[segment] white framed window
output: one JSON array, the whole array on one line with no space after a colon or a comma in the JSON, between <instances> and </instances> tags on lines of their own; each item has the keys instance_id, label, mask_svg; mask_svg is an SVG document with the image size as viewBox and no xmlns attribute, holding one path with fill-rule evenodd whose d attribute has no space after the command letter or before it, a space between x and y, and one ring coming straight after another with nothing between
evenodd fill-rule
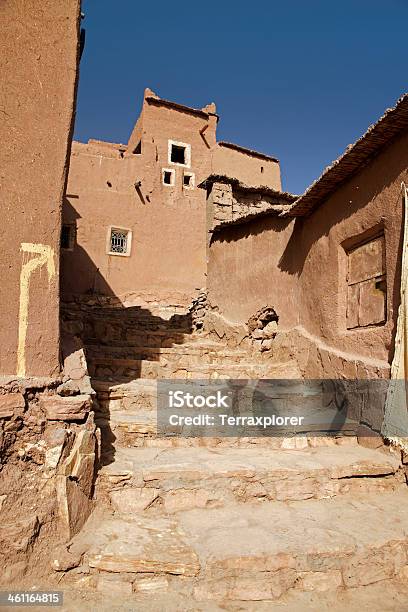
<instances>
[{"instance_id":1,"label":"white framed window","mask_svg":"<svg viewBox=\"0 0 408 612\"><path fill-rule=\"evenodd\" d=\"M194 173L188 172L184 172L183 177L183 188L186 189L193 189L195 185L195 177Z\"/></svg>"},{"instance_id":2,"label":"white framed window","mask_svg":"<svg viewBox=\"0 0 408 612\"><path fill-rule=\"evenodd\" d=\"M168 160L169 164L172 164L185 167L191 167L191 145L186 143L169 140L168 143Z\"/></svg>"},{"instance_id":3,"label":"white framed window","mask_svg":"<svg viewBox=\"0 0 408 612\"><path fill-rule=\"evenodd\" d=\"M175 169L163 168L162 171L162 181L163 185L170 186L174 186L175 184Z\"/></svg>"},{"instance_id":4,"label":"white framed window","mask_svg":"<svg viewBox=\"0 0 408 612\"><path fill-rule=\"evenodd\" d=\"M107 234L107 253L110 255L122 256L126 257L130 256L131 251L132 233L130 229L126 228L122 228L115 226L109 226Z\"/></svg>"}]
</instances>

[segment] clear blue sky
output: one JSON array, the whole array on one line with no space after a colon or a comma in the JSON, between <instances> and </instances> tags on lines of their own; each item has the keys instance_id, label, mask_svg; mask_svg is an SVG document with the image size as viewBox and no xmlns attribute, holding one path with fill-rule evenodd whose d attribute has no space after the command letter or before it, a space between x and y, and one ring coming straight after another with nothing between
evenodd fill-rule
<instances>
[{"instance_id":1,"label":"clear blue sky","mask_svg":"<svg viewBox=\"0 0 408 612\"><path fill-rule=\"evenodd\" d=\"M79 94L75 138L82 141L94 138L126 143L139 112L144 88L148 86L162 97L199 108L212 101L216 102L220 118L217 139L231 141L280 158L284 189L300 194L335 158L408 89L408 0L280 0L205 0L198 2L179 0L85 0L82 7L85 14L86 46L81 62Z\"/></svg>"}]
</instances>

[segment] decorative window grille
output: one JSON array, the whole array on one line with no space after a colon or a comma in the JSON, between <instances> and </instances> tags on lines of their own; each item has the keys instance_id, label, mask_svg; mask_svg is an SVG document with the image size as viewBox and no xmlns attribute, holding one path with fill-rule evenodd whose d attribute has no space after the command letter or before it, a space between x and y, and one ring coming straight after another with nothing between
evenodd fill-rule
<instances>
[{"instance_id":1,"label":"decorative window grille","mask_svg":"<svg viewBox=\"0 0 408 612\"><path fill-rule=\"evenodd\" d=\"M111 229L110 246L110 252L115 253L124 254L128 254L128 231L119 229Z\"/></svg>"}]
</instances>

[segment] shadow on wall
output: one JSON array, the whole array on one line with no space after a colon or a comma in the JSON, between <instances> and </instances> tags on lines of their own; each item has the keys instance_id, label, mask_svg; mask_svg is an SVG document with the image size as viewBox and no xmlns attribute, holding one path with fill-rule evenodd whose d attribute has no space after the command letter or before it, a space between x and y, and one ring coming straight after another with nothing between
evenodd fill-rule
<instances>
[{"instance_id":1,"label":"shadow on wall","mask_svg":"<svg viewBox=\"0 0 408 612\"><path fill-rule=\"evenodd\" d=\"M353 179L343 185L319 207L307 217L300 217L296 218L293 231L286 247L279 262L279 268L287 273L300 276L303 270L305 262L312 247L322 236L328 237L332 228L349 218L354 214L368 206L375 198L394 185L400 176L406 169L406 160L394 154L392 161L385 168L382 164L381 172L377 172L374 165L367 169L368 177L364 177L364 182ZM401 199L399 196L395 201L387 204L387 210L398 210L401 206ZM372 225L380 221L373 220ZM401 239L404 231L401 228ZM328 207L330 202L330 210L328 215ZM402 243L400 239L400 247L402 250Z\"/></svg>"},{"instance_id":2,"label":"shadow on wall","mask_svg":"<svg viewBox=\"0 0 408 612\"><path fill-rule=\"evenodd\" d=\"M406 164L402 159L398 163L392 164L385 176L370 169L370 180L361 189L351 183L347 184L332 196L329 202L325 203L308 217L297 218L291 236L279 262L279 270L301 278L305 263L312 248L323 236L328 237L332 228L369 206L374 199L381 194L384 199L384 191L389 188L389 193L396 193L391 189L405 168ZM390 288L387 308L392 304L392 333L388 350L388 361L392 360L395 348L395 340L400 299L400 285L404 227L404 201L402 192L398 191L398 195L393 195L393 199L386 202L387 208L383 207L381 216L370 216L369 210L366 218L365 227L361 226L361 230L355 234L360 236L377 225L384 227L385 233L389 232L390 238L395 231L395 241L388 240L386 246L394 251L392 259L395 259L395 272L393 276L393 284ZM328 214L327 206L330 206L330 214ZM354 238L348 234L347 239ZM348 202L348 206L344 206L344 202ZM337 248L341 248L342 240ZM398 220L398 228L395 226Z\"/></svg>"},{"instance_id":3,"label":"shadow on wall","mask_svg":"<svg viewBox=\"0 0 408 612\"><path fill-rule=\"evenodd\" d=\"M80 338L86 354L89 373L91 377L108 381L128 381L140 378L156 378L160 373L158 368L161 355L174 345L182 344L193 331L193 314L189 311L181 314L175 313L168 317L153 313L149 308L138 306L110 306L105 303L107 294L105 290L103 295L93 292L83 296L77 296L71 301L61 302L61 322L62 332ZM106 287L106 281L101 278ZM112 291L109 295L114 295Z\"/></svg>"},{"instance_id":4,"label":"shadow on wall","mask_svg":"<svg viewBox=\"0 0 408 612\"><path fill-rule=\"evenodd\" d=\"M193 317L191 312L185 309L179 314L174 307L155 304L155 310L150 310L149 306L134 306L124 307L112 288L83 247L75 244L75 260L81 273L80 277L69 267L71 252L61 250L61 335L79 342L67 343L65 347L82 345L84 351L87 365L93 388L97 390L98 398L95 414L101 433L101 464L108 464L113 460L115 435L110 426L109 386L144 378L154 378L164 376L172 366L171 362L163 364L163 360L170 359L164 349L183 343L193 333ZM64 204L64 223L74 225L80 216L67 198ZM104 380L105 391L101 392L97 387ZM63 356L65 360L70 357L69 350Z\"/></svg>"},{"instance_id":5,"label":"shadow on wall","mask_svg":"<svg viewBox=\"0 0 408 612\"><path fill-rule=\"evenodd\" d=\"M292 218L278 218L265 215L246 223L232 225L228 227L228 232L217 232L211 235L210 245L216 242L222 243L224 242L229 243L237 241L242 239L259 235L266 231L272 231L278 233L285 231L293 220Z\"/></svg>"},{"instance_id":6,"label":"shadow on wall","mask_svg":"<svg viewBox=\"0 0 408 612\"><path fill-rule=\"evenodd\" d=\"M80 274L76 274L76 270L72 270L72 250L67 250L61 249L61 285L60 285L62 300L69 299L69 295L103 295L113 297L116 295L100 271L84 248L78 244L74 235L72 239L75 256L75 265ZM63 224L72 227L75 235L77 220L82 218L66 196L63 205ZM75 198L78 196L70 195L69 198Z\"/></svg>"}]
</instances>

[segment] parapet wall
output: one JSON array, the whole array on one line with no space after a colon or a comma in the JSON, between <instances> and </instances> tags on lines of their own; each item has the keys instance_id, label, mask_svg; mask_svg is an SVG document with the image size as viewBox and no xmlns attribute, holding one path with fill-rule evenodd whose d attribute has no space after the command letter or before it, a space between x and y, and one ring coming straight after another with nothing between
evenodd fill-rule
<instances>
[{"instance_id":1,"label":"parapet wall","mask_svg":"<svg viewBox=\"0 0 408 612\"><path fill-rule=\"evenodd\" d=\"M241 147L237 145L221 141L213 148L212 155L212 173L226 176L233 177L248 185L266 185L280 192L281 186L280 165L278 160L269 156Z\"/></svg>"}]
</instances>

